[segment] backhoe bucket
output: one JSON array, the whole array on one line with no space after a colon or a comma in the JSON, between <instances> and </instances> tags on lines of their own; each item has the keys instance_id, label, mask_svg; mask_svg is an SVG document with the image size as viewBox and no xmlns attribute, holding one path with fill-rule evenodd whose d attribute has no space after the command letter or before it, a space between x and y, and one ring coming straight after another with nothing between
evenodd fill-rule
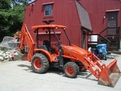
<instances>
[{"instance_id":1,"label":"backhoe bucket","mask_svg":"<svg viewBox=\"0 0 121 91\"><path fill-rule=\"evenodd\" d=\"M99 84L109 86L114 87L120 77L121 73L120 75L120 71L117 65L117 60L116 59L113 61L106 67L106 65L104 65L102 66L102 70L99 76L98 83Z\"/></svg>"}]
</instances>

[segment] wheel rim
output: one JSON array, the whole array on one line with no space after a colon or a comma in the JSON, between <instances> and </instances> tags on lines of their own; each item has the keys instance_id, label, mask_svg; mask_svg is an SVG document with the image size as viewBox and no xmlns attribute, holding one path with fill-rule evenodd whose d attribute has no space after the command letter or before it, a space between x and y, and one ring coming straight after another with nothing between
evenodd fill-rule
<instances>
[{"instance_id":1,"label":"wheel rim","mask_svg":"<svg viewBox=\"0 0 121 91\"><path fill-rule=\"evenodd\" d=\"M70 76L72 76L74 73L75 72L73 67L71 66L67 66L65 72L66 70L66 74Z\"/></svg>"},{"instance_id":2,"label":"wheel rim","mask_svg":"<svg viewBox=\"0 0 121 91\"><path fill-rule=\"evenodd\" d=\"M36 58L34 62L34 66L36 69L40 69L42 65L41 64L41 60L37 59Z\"/></svg>"}]
</instances>

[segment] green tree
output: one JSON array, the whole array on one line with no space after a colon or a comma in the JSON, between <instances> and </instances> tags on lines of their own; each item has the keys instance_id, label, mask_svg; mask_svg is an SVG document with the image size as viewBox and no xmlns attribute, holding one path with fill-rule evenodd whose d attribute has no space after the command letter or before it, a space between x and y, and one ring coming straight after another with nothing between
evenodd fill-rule
<instances>
[{"instance_id":1,"label":"green tree","mask_svg":"<svg viewBox=\"0 0 121 91\"><path fill-rule=\"evenodd\" d=\"M14 4L25 4L23 5L29 4L27 3L35 0L13 0Z\"/></svg>"},{"instance_id":2,"label":"green tree","mask_svg":"<svg viewBox=\"0 0 121 91\"><path fill-rule=\"evenodd\" d=\"M0 29L2 29L2 31L7 24L7 19L9 15L8 16L7 9L8 11L11 6L10 5L10 0L1 0L0 3Z\"/></svg>"},{"instance_id":3,"label":"green tree","mask_svg":"<svg viewBox=\"0 0 121 91\"><path fill-rule=\"evenodd\" d=\"M4 32L2 31L7 32L7 35L12 35L14 33L19 29L21 29L21 26L23 21L24 13L26 5L26 3L27 5L29 1L32 1L30 0L0 0L0 32ZM2 33L1 34L3 35ZM5 33L4 34L6 35Z\"/></svg>"}]
</instances>

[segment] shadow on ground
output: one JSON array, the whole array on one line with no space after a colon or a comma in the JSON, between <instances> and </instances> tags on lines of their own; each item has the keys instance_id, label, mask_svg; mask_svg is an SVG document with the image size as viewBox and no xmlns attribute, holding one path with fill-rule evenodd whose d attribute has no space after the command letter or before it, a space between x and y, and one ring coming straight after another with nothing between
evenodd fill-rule
<instances>
[{"instance_id":1,"label":"shadow on ground","mask_svg":"<svg viewBox=\"0 0 121 91\"><path fill-rule=\"evenodd\" d=\"M93 75L87 71L85 72L79 72L79 73L76 78L69 78L72 79L81 78L90 80L94 81L98 81L95 79L93 79L89 77ZM65 77L67 77L64 72L65 71L55 68L50 68L46 73L42 73L44 74L51 73L59 75ZM22 70L26 71L30 71L29 72L37 74L38 73L32 72L34 71L30 68L32 67L24 64L21 64L17 66L24 68L23 67L25 68Z\"/></svg>"}]
</instances>

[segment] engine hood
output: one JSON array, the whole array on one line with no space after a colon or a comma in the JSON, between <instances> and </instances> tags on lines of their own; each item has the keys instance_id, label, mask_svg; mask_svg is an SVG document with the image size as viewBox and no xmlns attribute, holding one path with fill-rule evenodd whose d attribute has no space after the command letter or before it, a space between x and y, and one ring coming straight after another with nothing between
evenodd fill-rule
<instances>
[{"instance_id":1,"label":"engine hood","mask_svg":"<svg viewBox=\"0 0 121 91\"><path fill-rule=\"evenodd\" d=\"M70 55L68 54L72 55L75 54L86 55L88 51L84 50L84 49L74 45L70 46L62 46L62 48L65 56L66 55Z\"/></svg>"}]
</instances>

